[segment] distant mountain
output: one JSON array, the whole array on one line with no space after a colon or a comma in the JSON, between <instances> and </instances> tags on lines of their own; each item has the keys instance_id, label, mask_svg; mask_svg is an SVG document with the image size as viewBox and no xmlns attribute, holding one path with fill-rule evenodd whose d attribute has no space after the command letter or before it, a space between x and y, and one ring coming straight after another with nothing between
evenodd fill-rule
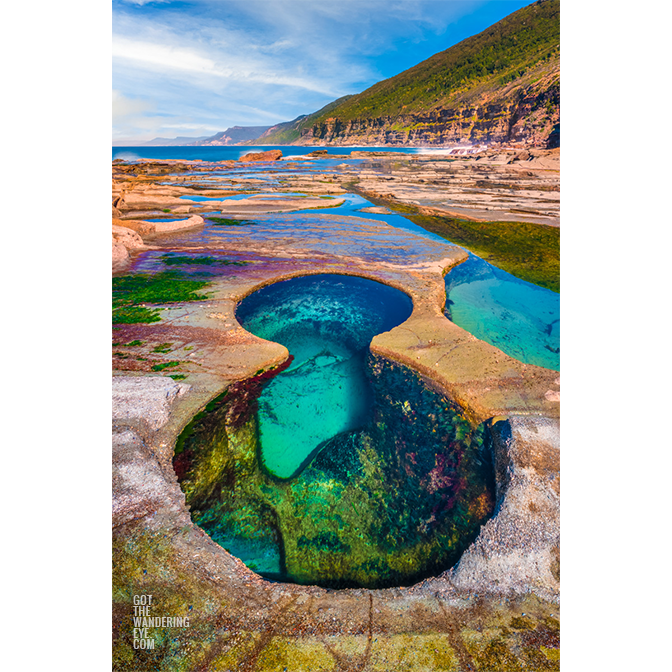
<instances>
[{"instance_id":1,"label":"distant mountain","mask_svg":"<svg viewBox=\"0 0 672 672\"><path fill-rule=\"evenodd\" d=\"M165 138L159 137L138 146L220 146L241 144L247 141L257 138L271 128L270 126L263 126L249 127L235 126L211 136L189 137Z\"/></svg>"},{"instance_id":2,"label":"distant mountain","mask_svg":"<svg viewBox=\"0 0 672 672\"><path fill-rule=\"evenodd\" d=\"M353 96L345 96L330 103L316 112L310 115L302 115L291 121L282 123L268 128L265 132L244 144L260 144L264 145L273 144L281 145L293 143L301 138L301 129L311 125L315 121L351 98Z\"/></svg>"},{"instance_id":3,"label":"distant mountain","mask_svg":"<svg viewBox=\"0 0 672 672\"><path fill-rule=\"evenodd\" d=\"M204 146L212 146L235 145L244 143L258 138L268 130L271 126L261 126L249 127L235 126L212 136L190 143L191 145Z\"/></svg>"},{"instance_id":4,"label":"distant mountain","mask_svg":"<svg viewBox=\"0 0 672 672\"><path fill-rule=\"evenodd\" d=\"M465 40L394 77L380 82L359 94L337 100L313 114L273 127L256 140L255 144L338 145L439 145L459 143L504 142L524 142L539 146L555 146L559 145L560 59L560 0L540 0L515 12L479 34Z\"/></svg>"}]
</instances>

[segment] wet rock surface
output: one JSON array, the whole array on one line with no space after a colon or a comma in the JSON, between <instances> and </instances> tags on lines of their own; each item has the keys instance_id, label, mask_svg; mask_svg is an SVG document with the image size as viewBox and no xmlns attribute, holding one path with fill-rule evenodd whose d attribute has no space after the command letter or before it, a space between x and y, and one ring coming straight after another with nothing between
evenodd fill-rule
<instances>
[{"instance_id":1,"label":"wet rock surface","mask_svg":"<svg viewBox=\"0 0 672 672\"><path fill-rule=\"evenodd\" d=\"M558 445L559 381L557 372L518 362L444 318L444 272L467 257L463 250L428 240L373 219L300 210L302 198L286 196L299 204L291 222L277 220L273 212L259 213L239 199L234 211L192 201L189 213L203 217L203 228L141 235L145 247L128 249L124 272L163 272L167 255L187 265L174 267L207 274L207 296L201 301L160 304L159 322L118 324L115 329L113 447L114 669L273 670L559 670L559 449ZM413 370L433 389L459 405L472 427L487 421L492 428L496 494L495 512L453 568L405 588L336 590L263 580L193 523L173 465L176 439L194 416L226 390L288 360L287 348L247 333L235 319L236 304L255 289L279 279L312 273L343 273L364 276L404 290L413 298L413 313L405 323L373 339L371 353ZM185 206L183 195L203 195L223 200L239 193L268 193L268 183L218 172L218 186L196 184L213 168L196 163L149 162L132 167L115 164L114 204L122 220L146 222ZM283 176L285 191L310 193L310 200L344 192L349 180L365 178L377 193L386 187L386 174L377 168L365 176L350 164L338 170ZM153 595L152 615L190 618L189 628L154 627L155 649L138 651L133 644L133 595Z\"/></svg>"}]
</instances>

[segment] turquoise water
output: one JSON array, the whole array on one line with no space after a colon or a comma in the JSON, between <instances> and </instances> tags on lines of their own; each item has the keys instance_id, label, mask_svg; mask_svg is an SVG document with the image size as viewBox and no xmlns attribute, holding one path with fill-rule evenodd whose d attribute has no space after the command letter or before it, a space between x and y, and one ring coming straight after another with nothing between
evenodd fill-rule
<instances>
[{"instance_id":1,"label":"turquoise water","mask_svg":"<svg viewBox=\"0 0 672 672\"><path fill-rule=\"evenodd\" d=\"M560 357L559 294L516 278L471 254L469 259L446 274L446 316L457 324L478 338L496 346L507 354L523 362L559 371Z\"/></svg>"},{"instance_id":2,"label":"turquoise water","mask_svg":"<svg viewBox=\"0 0 672 672\"><path fill-rule=\"evenodd\" d=\"M341 433L362 427L370 418L371 392L365 374L364 359L373 336L389 330L406 320L412 312L412 300L401 291L364 278L325 274L291 279L262 288L242 301L235 316L244 328L262 338L283 344L294 358L290 366L267 385L259 399L259 424L262 465L273 475L280 478L292 478L316 454L326 441Z\"/></svg>"}]
</instances>

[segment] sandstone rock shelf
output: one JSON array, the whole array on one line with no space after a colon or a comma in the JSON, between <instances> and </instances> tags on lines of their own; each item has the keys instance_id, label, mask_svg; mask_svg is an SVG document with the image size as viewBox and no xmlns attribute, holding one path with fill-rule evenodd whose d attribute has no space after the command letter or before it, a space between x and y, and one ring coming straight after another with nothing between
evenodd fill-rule
<instances>
[{"instance_id":1,"label":"sandstone rock shelf","mask_svg":"<svg viewBox=\"0 0 672 672\"><path fill-rule=\"evenodd\" d=\"M282 215L245 208L231 212L190 204L189 217L220 216L221 224L168 232L136 232L113 230L128 256L117 273L157 271L165 255L181 260L183 273L195 268L210 282L201 301L161 304L158 322L117 324L114 330L113 519L115 670L141 670L141 653L133 650L130 623L133 594L153 594L163 614L192 615L190 629L158 630L162 641L150 661L167 669L289 669L444 670L497 669L524 665L531 669L556 669L559 643L559 375L554 371L523 364L461 329L443 316L445 297L444 273L467 257L465 251L368 218L376 212L355 217L302 210L308 199L296 198L292 227L275 220ZM485 422L492 434L498 510L455 566L416 585L398 588L333 590L263 580L193 524L172 464L176 440L189 421L226 390L288 360L287 348L248 333L234 318L237 304L256 289L285 278L317 273L354 274L407 291L413 301L413 312L406 322L372 339L371 352L408 367L460 406L473 427ZM193 187L196 180L214 171L211 164L171 164L170 172L153 175L151 166L115 164L114 208L115 227L132 221L151 222L146 213L185 206L180 196L194 194L223 198L232 191ZM347 191L347 184L364 177L372 190L384 191L387 182L405 184L445 164L432 157L380 159L372 157L364 171L347 164L338 170L301 172L293 177L278 174L285 191L308 191L312 198ZM558 180L547 168L530 168L533 176L513 172L522 180ZM538 192L521 188L516 196L522 203L536 198L536 212L541 213ZM448 165L468 175L477 161L471 157ZM480 176L501 178L497 167L484 164ZM260 191L260 183L242 181L239 191ZM160 184L181 177L175 186Z\"/></svg>"}]
</instances>

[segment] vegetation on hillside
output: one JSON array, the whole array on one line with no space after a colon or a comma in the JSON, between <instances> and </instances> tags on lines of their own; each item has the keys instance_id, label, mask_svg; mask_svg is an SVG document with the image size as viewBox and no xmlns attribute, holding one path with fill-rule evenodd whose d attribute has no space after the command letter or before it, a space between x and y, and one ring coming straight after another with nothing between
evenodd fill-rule
<instances>
[{"instance_id":1,"label":"vegetation on hillside","mask_svg":"<svg viewBox=\"0 0 672 672\"><path fill-rule=\"evenodd\" d=\"M368 118L428 111L432 108L453 106L459 99L466 100L475 89L482 91L484 86L494 91L523 76L538 65L557 59L559 52L559 0L545 0L519 10L477 35L467 39L388 80L383 81L344 102L331 115L345 121L355 118ZM323 113L315 122L323 121L328 115Z\"/></svg>"},{"instance_id":2,"label":"vegetation on hillside","mask_svg":"<svg viewBox=\"0 0 672 672\"><path fill-rule=\"evenodd\" d=\"M537 96L547 89L553 89L553 106L557 108L559 84L559 0L541 0L515 12L479 34L466 39L392 78L380 82L359 94L340 99L311 115L274 127L262 141L269 144L293 143L311 129L315 129L330 119L345 123L354 120L386 119L392 130L412 129L413 117L425 117L429 114L441 115L441 111L466 106L479 99L497 103L532 87ZM401 121L395 125L395 118Z\"/></svg>"},{"instance_id":3,"label":"vegetation on hillside","mask_svg":"<svg viewBox=\"0 0 672 672\"><path fill-rule=\"evenodd\" d=\"M309 115L302 115L291 121L282 123L270 128L268 132L255 139L242 144L252 145L267 144L290 144L300 137L302 129L310 127L319 118L324 115L328 115L331 111L349 100L352 96L348 95L331 102L319 110Z\"/></svg>"}]
</instances>

